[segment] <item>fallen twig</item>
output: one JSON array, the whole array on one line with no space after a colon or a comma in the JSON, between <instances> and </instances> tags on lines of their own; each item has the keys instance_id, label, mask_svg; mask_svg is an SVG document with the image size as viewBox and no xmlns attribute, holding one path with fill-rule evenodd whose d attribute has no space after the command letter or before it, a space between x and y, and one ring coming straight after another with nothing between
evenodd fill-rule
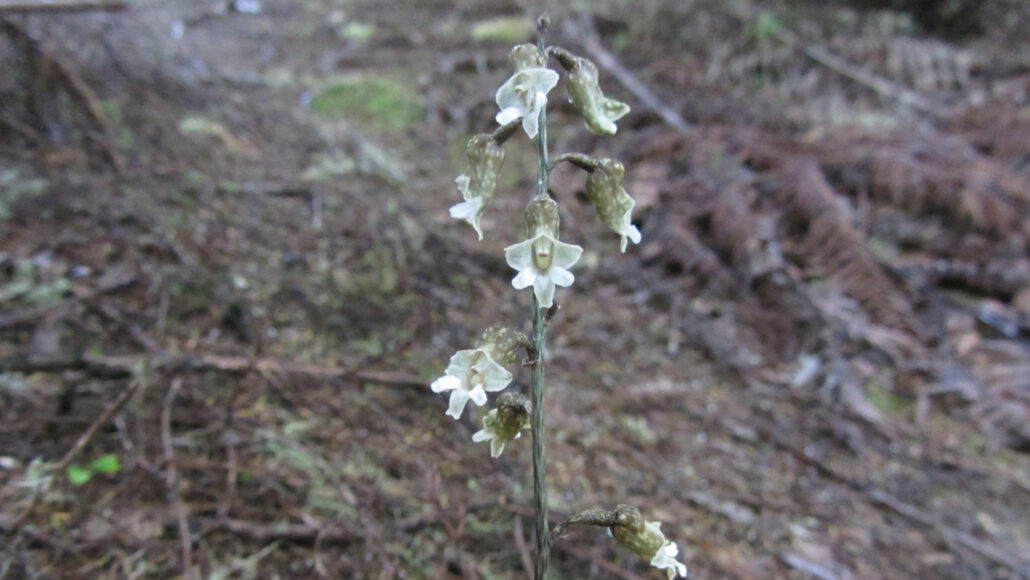
<instances>
[{"instance_id":1,"label":"fallen twig","mask_svg":"<svg viewBox=\"0 0 1030 580\"><path fill-rule=\"evenodd\" d=\"M154 338L147 333L137 324L127 319L111 304L102 300L95 305L95 309L104 317L113 322L123 329L136 343L147 351L151 355L158 356L166 354L164 350Z\"/></svg>"},{"instance_id":2,"label":"fallen twig","mask_svg":"<svg viewBox=\"0 0 1030 580\"><path fill-rule=\"evenodd\" d=\"M279 540L299 542L313 542L317 539L322 543L350 543L358 538L350 529L338 527L326 529L305 524L288 524L284 523L264 524L229 518L213 521L206 527L206 531L223 531L260 542Z\"/></svg>"},{"instance_id":3,"label":"fallen twig","mask_svg":"<svg viewBox=\"0 0 1030 580\"><path fill-rule=\"evenodd\" d=\"M164 400L160 419L161 437L164 459L166 489L176 516L183 560L183 577L187 579L194 579L192 561L192 539L187 518L188 510L179 493L177 473L174 460L174 451L171 433L171 412L175 398L181 388L182 382L181 377L176 377L172 382Z\"/></svg>"},{"instance_id":4,"label":"fallen twig","mask_svg":"<svg viewBox=\"0 0 1030 580\"><path fill-rule=\"evenodd\" d=\"M317 378L345 378L390 385L424 387L427 382L413 375L398 372L369 370L355 370L338 367L291 363L264 358L260 359L234 356L202 355L173 355L153 357L149 355L132 355L97 357L85 355L78 357L37 360L20 357L0 360L0 373L7 372L31 373L38 372L60 372L69 370L80 371L96 377L111 379L124 378L132 375L134 369L144 361L148 361L152 370L175 371L210 371L234 373L261 372L306 375Z\"/></svg>"}]
</instances>

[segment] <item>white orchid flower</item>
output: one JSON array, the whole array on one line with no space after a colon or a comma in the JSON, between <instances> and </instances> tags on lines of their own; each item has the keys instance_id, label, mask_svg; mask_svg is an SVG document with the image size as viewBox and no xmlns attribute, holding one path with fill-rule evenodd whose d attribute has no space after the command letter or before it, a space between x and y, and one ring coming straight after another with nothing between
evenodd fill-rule
<instances>
[{"instance_id":1,"label":"white orchid flower","mask_svg":"<svg viewBox=\"0 0 1030 580\"><path fill-rule=\"evenodd\" d=\"M559 74L555 71L541 66L518 71L499 88L496 94L496 102L501 110L496 116L496 121L502 126L522 117L522 126L528 137L535 138L537 134L540 111L546 105L547 93L557 85Z\"/></svg>"},{"instance_id":2,"label":"white orchid flower","mask_svg":"<svg viewBox=\"0 0 1030 580\"><path fill-rule=\"evenodd\" d=\"M443 377L439 378L430 385L433 392L451 391L447 414L455 419L459 419L469 399L479 407L487 402L486 392L502 391L513 380L513 375L501 365L495 361L484 348L457 351L452 357Z\"/></svg>"},{"instance_id":3,"label":"white orchid flower","mask_svg":"<svg viewBox=\"0 0 1030 580\"><path fill-rule=\"evenodd\" d=\"M513 288L522 289L532 286L540 307L551 308L556 286L569 287L574 281L574 276L568 269L578 261L584 250L580 246L561 242L546 233L540 233L525 241L505 248L505 256L508 264L519 272L512 281Z\"/></svg>"}]
</instances>

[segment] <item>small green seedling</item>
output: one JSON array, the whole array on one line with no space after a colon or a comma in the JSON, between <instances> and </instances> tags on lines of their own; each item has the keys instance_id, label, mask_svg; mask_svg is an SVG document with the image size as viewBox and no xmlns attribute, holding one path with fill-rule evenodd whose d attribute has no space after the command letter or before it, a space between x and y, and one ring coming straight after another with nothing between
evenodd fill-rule
<instances>
[{"instance_id":1,"label":"small green seedling","mask_svg":"<svg viewBox=\"0 0 1030 580\"><path fill-rule=\"evenodd\" d=\"M77 464L69 465L66 472L69 482L74 486L78 487L86 484L97 474L115 474L120 472L122 468L120 458L115 454L105 454L85 466Z\"/></svg>"}]
</instances>

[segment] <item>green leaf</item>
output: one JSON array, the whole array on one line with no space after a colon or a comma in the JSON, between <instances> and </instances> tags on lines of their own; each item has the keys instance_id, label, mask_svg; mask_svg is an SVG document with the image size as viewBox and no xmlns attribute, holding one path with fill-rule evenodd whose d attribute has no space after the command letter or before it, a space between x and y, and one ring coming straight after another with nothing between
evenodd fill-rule
<instances>
[{"instance_id":1,"label":"green leaf","mask_svg":"<svg viewBox=\"0 0 1030 580\"><path fill-rule=\"evenodd\" d=\"M80 486L89 482L93 475L93 471L75 464L71 464L67 469L66 474L71 484L75 486Z\"/></svg>"},{"instance_id":2,"label":"green leaf","mask_svg":"<svg viewBox=\"0 0 1030 580\"><path fill-rule=\"evenodd\" d=\"M120 472L121 468L120 458L114 454L106 454L95 460L91 466L93 471L108 474L114 474Z\"/></svg>"}]
</instances>

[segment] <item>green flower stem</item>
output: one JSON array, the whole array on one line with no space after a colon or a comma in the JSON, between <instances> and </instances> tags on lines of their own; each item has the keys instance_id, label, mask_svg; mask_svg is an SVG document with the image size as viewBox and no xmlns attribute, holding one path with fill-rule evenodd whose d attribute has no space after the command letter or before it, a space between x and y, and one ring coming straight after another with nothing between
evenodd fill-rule
<instances>
[{"instance_id":1,"label":"green flower stem","mask_svg":"<svg viewBox=\"0 0 1030 580\"><path fill-rule=\"evenodd\" d=\"M531 420L533 467L533 478L535 517L536 557L534 579L545 580L549 570L550 542L550 532L548 518L544 432L544 360L546 349L547 318L534 293L533 304L533 342L536 352L536 360L532 373L531 397L532 401ZM540 111L537 140L538 150L538 182L537 197L547 197L549 165L548 155L546 105ZM545 57L544 33L547 21L542 17L538 23L538 48Z\"/></svg>"},{"instance_id":2,"label":"green flower stem","mask_svg":"<svg viewBox=\"0 0 1030 580\"><path fill-rule=\"evenodd\" d=\"M545 352L547 323L545 316L545 309L540 308L534 295L533 305L534 309L533 338L537 356L532 373L532 407L531 420L533 463L536 549L535 580L545 580L549 566L550 537L548 519L548 502L547 497L543 413L544 377L544 362L543 357Z\"/></svg>"}]
</instances>

